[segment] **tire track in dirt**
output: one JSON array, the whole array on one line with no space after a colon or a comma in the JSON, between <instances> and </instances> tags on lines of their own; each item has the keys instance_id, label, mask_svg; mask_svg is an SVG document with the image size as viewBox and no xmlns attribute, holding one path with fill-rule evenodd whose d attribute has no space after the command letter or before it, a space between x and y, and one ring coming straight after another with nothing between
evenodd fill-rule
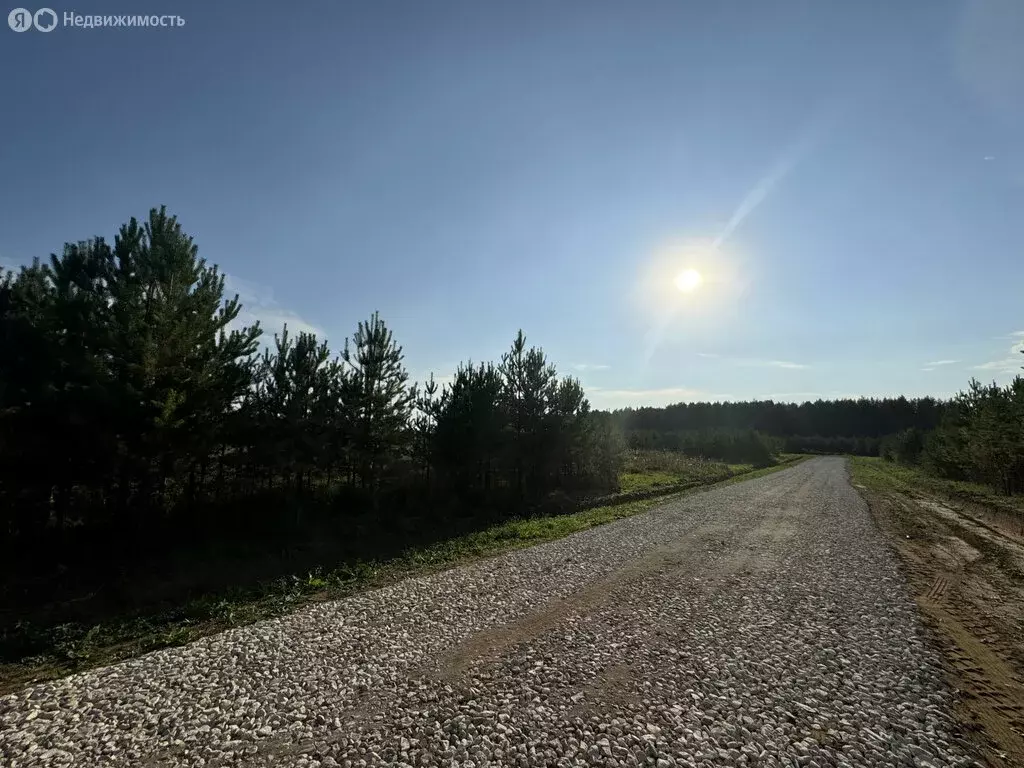
<instances>
[{"instance_id":1,"label":"tire track in dirt","mask_svg":"<svg viewBox=\"0 0 1024 768\"><path fill-rule=\"evenodd\" d=\"M958 712L964 727L978 738L992 766L1024 766L1024 684L1013 629L995 617L987 603L993 602L1024 616L1024 593L1005 569L1023 550L1020 541L972 516L963 517L940 501L915 493L910 499L863 489L879 527L888 534L893 545L902 558L906 574L915 591L922 614L943 651L951 684L956 688L960 697Z\"/></svg>"}]
</instances>

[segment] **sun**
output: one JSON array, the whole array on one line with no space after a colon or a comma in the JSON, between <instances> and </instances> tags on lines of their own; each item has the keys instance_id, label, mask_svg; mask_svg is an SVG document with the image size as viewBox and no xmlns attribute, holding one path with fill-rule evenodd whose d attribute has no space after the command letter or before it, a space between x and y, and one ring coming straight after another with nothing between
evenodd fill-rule
<instances>
[{"instance_id":1,"label":"sun","mask_svg":"<svg viewBox=\"0 0 1024 768\"><path fill-rule=\"evenodd\" d=\"M703 279L700 273L694 269L686 269L676 276L674 281L677 288L681 291L685 293L691 292L697 288L703 283Z\"/></svg>"}]
</instances>

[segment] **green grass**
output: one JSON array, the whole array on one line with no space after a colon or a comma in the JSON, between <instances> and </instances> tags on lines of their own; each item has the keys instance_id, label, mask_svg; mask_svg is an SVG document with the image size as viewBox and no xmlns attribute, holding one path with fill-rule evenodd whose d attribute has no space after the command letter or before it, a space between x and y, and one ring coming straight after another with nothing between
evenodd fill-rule
<instances>
[{"instance_id":1,"label":"green grass","mask_svg":"<svg viewBox=\"0 0 1024 768\"><path fill-rule=\"evenodd\" d=\"M754 470L747 465L728 465L691 459L638 456L627 475L633 491L663 488L667 493L656 497L612 503L567 515L512 520L424 547L408 550L398 557L384 562L353 562L332 570L317 569L264 583L250 589L235 589L194 599L156 614L123 617L91 626L68 624L47 627L18 624L0 634L6 658L16 657L19 644L48 650L0 665L0 695L37 680L50 679L162 648L186 644L197 638L226 629L285 614L311 602L342 597L414 575L420 575L494 555L543 543L640 513L674 499L719 486L763 476L788 467L804 457L790 457L776 466ZM667 465L646 471L641 465Z\"/></svg>"},{"instance_id":2,"label":"green grass","mask_svg":"<svg viewBox=\"0 0 1024 768\"><path fill-rule=\"evenodd\" d=\"M668 472L657 471L655 472L624 472L620 477L620 485L623 492L630 492L681 483L679 476Z\"/></svg>"},{"instance_id":3,"label":"green grass","mask_svg":"<svg viewBox=\"0 0 1024 768\"><path fill-rule=\"evenodd\" d=\"M627 454L624 470L620 477L622 493L629 493L683 485L715 483L730 477L751 472L758 468L751 464L732 464L691 457L673 451L632 451ZM779 458L780 463L787 464L804 457L799 454L782 454Z\"/></svg>"},{"instance_id":4,"label":"green grass","mask_svg":"<svg viewBox=\"0 0 1024 768\"><path fill-rule=\"evenodd\" d=\"M725 463L686 456L678 452L664 451L631 451L627 455L623 473L619 476L622 492L627 493L664 487L699 483L706 484L725 479L736 473Z\"/></svg>"},{"instance_id":5,"label":"green grass","mask_svg":"<svg viewBox=\"0 0 1024 768\"><path fill-rule=\"evenodd\" d=\"M907 495L917 492L923 492L957 501L978 504L1010 515L1024 515L1024 496L1004 496L988 486L975 483L942 479L929 474L921 469L892 463L876 457L850 456L851 475L854 481L874 490L895 492Z\"/></svg>"}]
</instances>

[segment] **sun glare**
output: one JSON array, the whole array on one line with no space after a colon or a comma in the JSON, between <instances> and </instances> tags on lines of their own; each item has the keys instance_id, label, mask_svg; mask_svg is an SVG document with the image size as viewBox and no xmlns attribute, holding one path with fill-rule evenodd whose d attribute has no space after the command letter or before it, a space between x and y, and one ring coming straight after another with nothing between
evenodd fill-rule
<instances>
[{"instance_id":1,"label":"sun glare","mask_svg":"<svg viewBox=\"0 0 1024 768\"><path fill-rule=\"evenodd\" d=\"M701 275L696 269L686 269L678 274L675 279L675 284L678 289L683 292L691 292L700 286L704 280Z\"/></svg>"},{"instance_id":2,"label":"sun glare","mask_svg":"<svg viewBox=\"0 0 1024 768\"><path fill-rule=\"evenodd\" d=\"M674 238L650 243L645 257L640 261L630 303L639 323L646 327L644 360L646 365L666 342L716 343L725 328L741 317L742 299L752 278L753 268L736 242L731 242L727 248L710 239Z\"/></svg>"}]
</instances>

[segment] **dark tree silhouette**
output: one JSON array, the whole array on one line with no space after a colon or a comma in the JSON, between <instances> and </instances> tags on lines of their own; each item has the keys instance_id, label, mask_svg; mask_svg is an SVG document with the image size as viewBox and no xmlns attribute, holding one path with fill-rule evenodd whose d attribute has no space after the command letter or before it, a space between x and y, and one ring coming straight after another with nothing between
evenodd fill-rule
<instances>
[{"instance_id":1,"label":"dark tree silhouette","mask_svg":"<svg viewBox=\"0 0 1024 768\"><path fill-rule=\"evenodd\" d=\"M591 412L578 380L560 380L540 349L527 347L521 331L500 364L461 365L450 385L412 384L405 369L403 352L384 321L375 312L333 356L326 340L283 328L260 355L260 326L239 327L240 302L224 296L224 276L207 264L175 218L160 207L142 223L133 218L119 230L111 247L101 238L67 245L61 255L0 276L0 549L8 568L112 570L179 548L258 540L274 546L296 533L330 524L347 545L357 527L367 544L387 538L394 547L425 518L437 533L450 522L478 524L531 511L553 491L592 497L615 490L621 453L613 429Z\"/></svg>"},{"instance_id":2,"label":"dark tree silhouette","mask_svg":"<svg viewBox=\"0 0 1024 768\"><path fill-rule=\"evenodd\" d=\"M664 449L737 463L770 464L778 451L875 454L922 466L945 477L986 482L1006 493L1024 493L1024 378L1004 387L976 383L952 401L897 398L804 402L682 403L664 407L593 412L578 380L560 377L540 347L528 347L522 330L498 363L460 363L450 384L410 382L401 347L376 312L333 355L327 341L283 328L260 354L260 325L241 326L239 297L224 297L224 276L202 258L175 218L161 208L122 226L110 246L102 237L66 245L61 254L0 275L0 570L5 578L4 605L53 601L57 584L123 583L169 554L255 547L252 562L299 539L368 559L433 537L519 515L568 511L578 500L617 491L625 447Z\"/></svg>"}]
</instances>

